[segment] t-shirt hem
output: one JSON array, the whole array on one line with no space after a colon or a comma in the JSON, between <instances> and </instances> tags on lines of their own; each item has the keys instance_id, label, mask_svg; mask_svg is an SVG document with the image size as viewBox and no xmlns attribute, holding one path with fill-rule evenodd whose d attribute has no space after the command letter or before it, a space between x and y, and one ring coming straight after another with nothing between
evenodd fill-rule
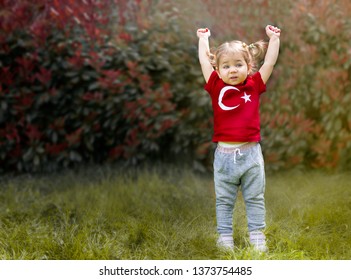
<instances>
[{"instance_id":1,"label":"t-shirt hem","mask_svg":"<svg viewBox=\"0 0 351 280\"><path fill-rule=\"evenodd\" d=\"M221 142L260 142L261 140L261 138L224 138L226 139L220 138L214 138L216 137L212 138L212 142L216 143Z\"/></svg>"}]
</instances>

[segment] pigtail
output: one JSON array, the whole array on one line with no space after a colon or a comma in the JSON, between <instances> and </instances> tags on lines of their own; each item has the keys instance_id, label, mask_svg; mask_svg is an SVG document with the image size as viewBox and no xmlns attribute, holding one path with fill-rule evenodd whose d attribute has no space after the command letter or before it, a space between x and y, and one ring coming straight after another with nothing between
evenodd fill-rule
<instances>
[{"instance_id":1,"label":"pigtail","mask_svg":"<svg viewBox=\"0 0 351 280\"><path fill-rule=\"evenodd\" d=\"M267 51L268 43L262 40L261 40L259 41L258 41L249 45L248 48L249 51L251 55L253 62L253 72L256 72L262 64L265 57L266 51Z\"/></svg>"},{"instance_id":2,"label":"pigtail","mask_svg":"<svg viewBox=\"0 0 351 280\"><path fill-rule=\"evenodd\" d=\"M208 51L207 54L210 62L214 69L215 67L215 70L217 66L216 65L216 56L210 51Z\"/></svg>"}]
</instances>

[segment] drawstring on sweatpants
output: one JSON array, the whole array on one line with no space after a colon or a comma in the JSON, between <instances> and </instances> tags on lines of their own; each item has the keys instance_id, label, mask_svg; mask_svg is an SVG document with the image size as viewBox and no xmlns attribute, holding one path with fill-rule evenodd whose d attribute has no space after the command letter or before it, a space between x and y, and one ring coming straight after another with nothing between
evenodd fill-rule
<instances>
[{"instance_id":1,"label":"drawstring on sweatpants","mask_svg":"<svg viewBox=\"0 0 351 280\"><path fill-rule=\"evenodd\" d=\"M234 163L236 163L237 156L243 156L242 152L249 150L252 147L258 144L257 142L248 142L242 145L237 145L233 147L231 147L227 145L220 142L218 143L217 149L219 152L226 153L234 154Z\"/></svg>"},{"instance_id":2,"label":"drawstring on sweatpants","mask_svg":"<svg viewBox=\"0 0 351 280\"><path fill-rule=\"evenodd\" d=\"M234 163L236 163L236 157L237 155L242 156L243 155L240 150L240 148L236 148L234 151Z\"/></svg>"}]
</instances>

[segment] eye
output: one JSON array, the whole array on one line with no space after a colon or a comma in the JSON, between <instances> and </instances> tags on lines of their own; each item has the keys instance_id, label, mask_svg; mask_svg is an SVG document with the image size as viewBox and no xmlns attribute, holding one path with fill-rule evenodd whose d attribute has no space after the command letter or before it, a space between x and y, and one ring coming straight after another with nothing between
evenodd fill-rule
<instances>
[{"instance_id":1,"label":"eye","mask_svg":"<svg viewBox=\"0 0 351 280\"><path fill-rule=\"evenodd\" d=\"M223 68L224 69L228 69L230 67L227 65L223 65L222 69Z\"/></svg>"}]
</instances>

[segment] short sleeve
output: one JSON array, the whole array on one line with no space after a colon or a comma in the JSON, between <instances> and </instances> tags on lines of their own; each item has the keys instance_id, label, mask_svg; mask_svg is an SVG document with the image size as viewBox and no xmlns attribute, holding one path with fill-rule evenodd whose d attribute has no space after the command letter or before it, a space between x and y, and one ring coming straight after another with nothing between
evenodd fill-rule
<instances>
[{"instance_id":1,"label":"short sleeve","mask_svg":"<svg viewBox=\"0 0 351 280\"><path fill-rule=\"evenodd\" d=\"M204 89L209 93L211 93L213 90L215 86L216 82L219 78L218 73L215 71L214 70L211 74L209 79L207 83L205 84Z\"/></svg>"},{"instance_id":2,"label":"short sleeve","mask_svg":"<svg viewBox=\"0 0 351 280\"><path fill-rule=\"evenodd\" d=\"M256 73L252 75L252 78L254 82L256 88L259 94L261 94L265 92L266 90L266 84L263 82L260 72L256 72Z\"/></svg>"}]
</instances>

